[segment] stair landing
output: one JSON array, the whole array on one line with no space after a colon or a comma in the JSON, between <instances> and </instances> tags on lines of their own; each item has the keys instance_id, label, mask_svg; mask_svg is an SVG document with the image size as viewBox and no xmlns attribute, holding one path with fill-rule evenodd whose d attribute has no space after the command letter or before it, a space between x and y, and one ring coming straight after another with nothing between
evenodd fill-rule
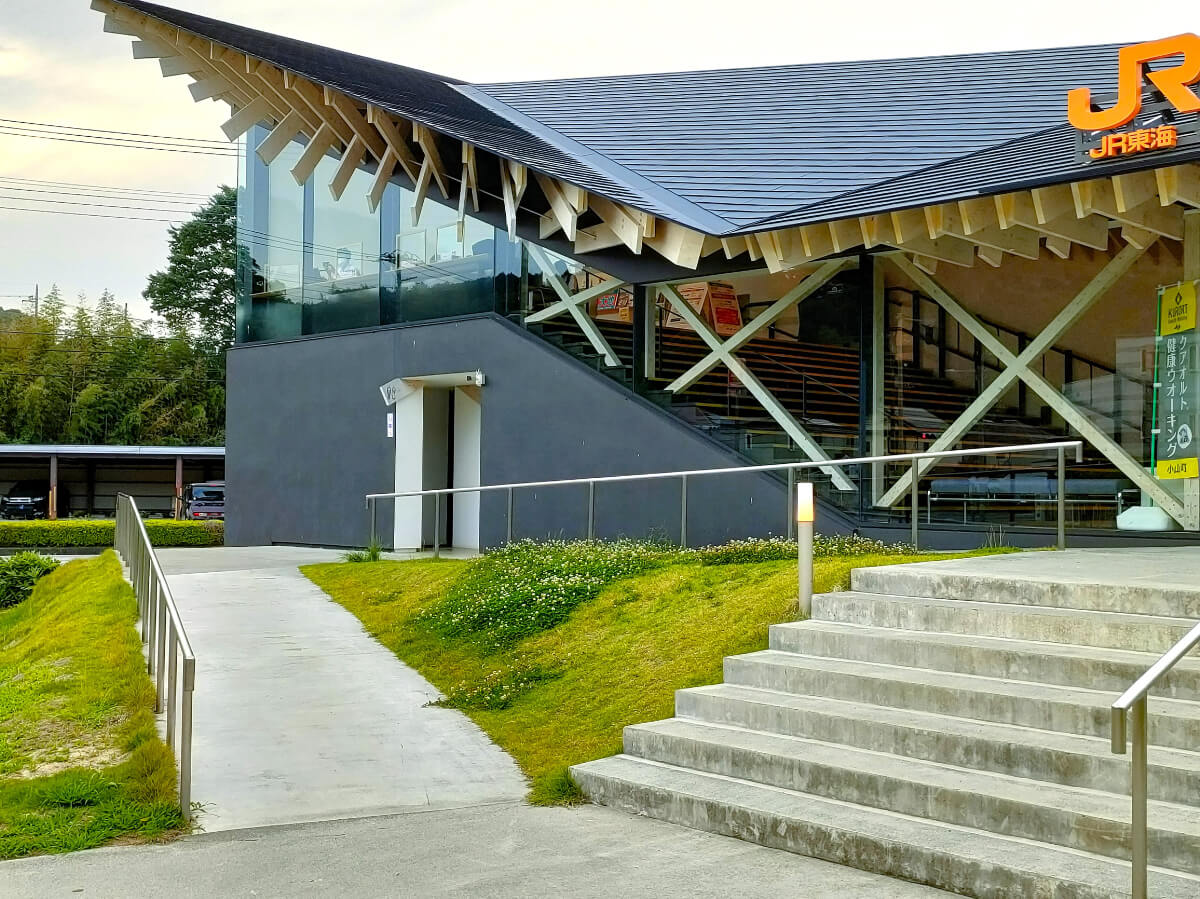
<instances>
[{"instance_id":1,"label":"stair landing","mask_svg":"<svg viewBox=\"0 0 1200 899\"><path fill-rule=\"evenodd\" d=\"M594 802L975 897L1051 896L1089 899L1129 896L1129 755L1113 756L1108 745L1109 707L1117 695L1200 617L1200 546L1185 547L1026 553L856 570L849 591L815 597L812 620L774 626L768 650L725 659L725 684L678 691L674 719L626 728L623 754L574 767L571 772ZM1157 897L1200 897L1200 659L1199 655L1182 661L1153 696L1150 707L1150 894Z\"/></svg>"}]
</instances>

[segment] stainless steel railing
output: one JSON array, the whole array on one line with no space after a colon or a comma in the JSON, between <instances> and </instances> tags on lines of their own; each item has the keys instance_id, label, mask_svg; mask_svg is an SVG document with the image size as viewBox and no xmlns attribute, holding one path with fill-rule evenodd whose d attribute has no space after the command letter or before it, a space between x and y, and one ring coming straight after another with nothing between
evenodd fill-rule
<instances>
[{"instance_id":1,"label":"stainless steel railing","mask_svg":"<svg viewBox=\"0 0 1200 899\"><path fill-rule=\"evenodd\" d=\"M1200 643L1200 623L1198 623L1125 691L1111 706L1111 747L1114 754L1125 754L1127 745L1127 721L1132 723L1131 792L1132 810L1131 819L1132 899L1147 899L1148 838L1147 815L1148 747L1147 725L1149 692L1166 673L1189 652Z\"/></svg>"},{"instance_id":2,"label":"stainless steel railing","mask_svg":"<svg viewBox=\"0 0 1200 899\"><path fill-rule=\"evenodd\" d=\"M168 582L162 571L134 499L128 495L118 494L114 548L125 564L137 599L141 640L147 647L147 669L156 679L156 713L166 713L166 742L175 752L179 767L179 805L185 818L191 817L191 757L193 697L195 681L195 657L172 596Z\"/></svg>"},{"instance_id":3,"label":"stainless steel railing","mask_svg":"<svg viewBox=\"0 0 1200 899\"><path fill-rule=\"evenodd\" d=\"M919 542L919 505L920 464L922 460L992 455L1057 452L1057 548L1065 548L1066 499L1065 495L1066 451L1074 448L1077 463L1082 462L1083 441L1065 440L1044 443L920 452L893 455L706 469L470 486L369 494L365 497L369 520L369 532L372 543L376 540L376 504L378 500L432 496L434 501L434 556L440 555L441 498L447 494L507 492L507 543L513 541L514 493L518 489L577 485L587 485L587 535L590 540L595 534L595 505L597 484L672 479L680 479L680 544L687 546L689 478L765 472L786 471L788 475L787 506L788 510L789 538L794 537L795 480L797 471L889 463L911 462L911 543L915 548Z\"/></svg>"}]
</instances>

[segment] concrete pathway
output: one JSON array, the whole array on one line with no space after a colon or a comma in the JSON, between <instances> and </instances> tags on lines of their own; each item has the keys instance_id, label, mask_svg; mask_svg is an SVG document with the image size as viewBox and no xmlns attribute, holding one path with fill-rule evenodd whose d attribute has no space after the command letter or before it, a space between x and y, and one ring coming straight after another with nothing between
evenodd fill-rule
<instances>
[{"instance_id":1,"label":"concrete pathway","mask_svg":"<svg viewBox=\"0 0 1200 899\"><path fill-rule=\"evenodd\" d=\"M159 554L198 660L194 709L193 798L206 806L198 824L209 831L380 814L418 807L441 807L516 799L524 795L526 784L516 764L459 711L425 707L438 691L365 632L359 621L300 574L297 565L339 559L340 553L291 547L233 548L159 550Z\"/></svg>"},{"instance_id":2,"label":"concrete pathway","mask_svg":"<svg viewBox=\"0 0 1200 899\"><path fill-rule=\"evenodd\" d=\"M537 897L655 897L659 899L701 899L802 897L806 899L948 899L948 893L752 844L592 806L573 809L540 809L517 803L201 835L163 846L125 847L0 863L0 896L10 899L186 899L198 896L245 897Z\"/></svg>"}]
</instances>

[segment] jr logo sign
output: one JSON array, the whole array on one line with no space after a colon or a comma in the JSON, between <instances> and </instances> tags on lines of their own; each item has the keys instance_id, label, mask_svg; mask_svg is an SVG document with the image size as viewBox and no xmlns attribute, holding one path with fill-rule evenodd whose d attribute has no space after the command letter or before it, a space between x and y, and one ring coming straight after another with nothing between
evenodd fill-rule
<instances>
[{"instance_id":1,"label":"jr logo sign","mask_svg":"<svg viewBox=\"0 0 1200 899\"><path fill-rule=\"evenodd\" d=\"M1080 87L1068 92L1068 119L1073 126L1084 131L1102 131L1118 128L1132 121L1141 110L1145 77L1180 112L1200 112L1200 98L1188 87L1200 80L1200 37L1190 32L1176 36L1121 48L1118 58L1118 88L1116 103L1108 109L1093 110L1090 88ZM1146 63L1178 56L1171 66L1153 71L1145 71Z\"/></svg>"}]
</instances>

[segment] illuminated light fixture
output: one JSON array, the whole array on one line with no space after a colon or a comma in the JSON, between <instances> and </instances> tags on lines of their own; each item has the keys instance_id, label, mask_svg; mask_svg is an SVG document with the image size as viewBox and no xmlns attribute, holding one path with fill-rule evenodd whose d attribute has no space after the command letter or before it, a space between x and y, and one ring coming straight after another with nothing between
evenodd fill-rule
<instances>
[{"instance_id":1,"label":"illuminated light fixture","mask_svg":"<svg viewBox=\"0 0 1200 899\"><path fill-rule=\"evenodd\" d=\"M798 611L803 618L811 617L813 586L813 542L815 511L815 502L812 482L798 482L795 507L797 527L798 570Z\"/></svg>"},{"instance_id":2,"label":"illuminated light fixture","mask_svg":"<svg viewBox=\"0 0 1200 899\"><path fill-rule=\"evenodd\" d=\"M796 522L801 523L812 523L815 519L815 506L813 486L812 482L799 482L797 486L796 507Z\"/></svg>"}]
</instances>

